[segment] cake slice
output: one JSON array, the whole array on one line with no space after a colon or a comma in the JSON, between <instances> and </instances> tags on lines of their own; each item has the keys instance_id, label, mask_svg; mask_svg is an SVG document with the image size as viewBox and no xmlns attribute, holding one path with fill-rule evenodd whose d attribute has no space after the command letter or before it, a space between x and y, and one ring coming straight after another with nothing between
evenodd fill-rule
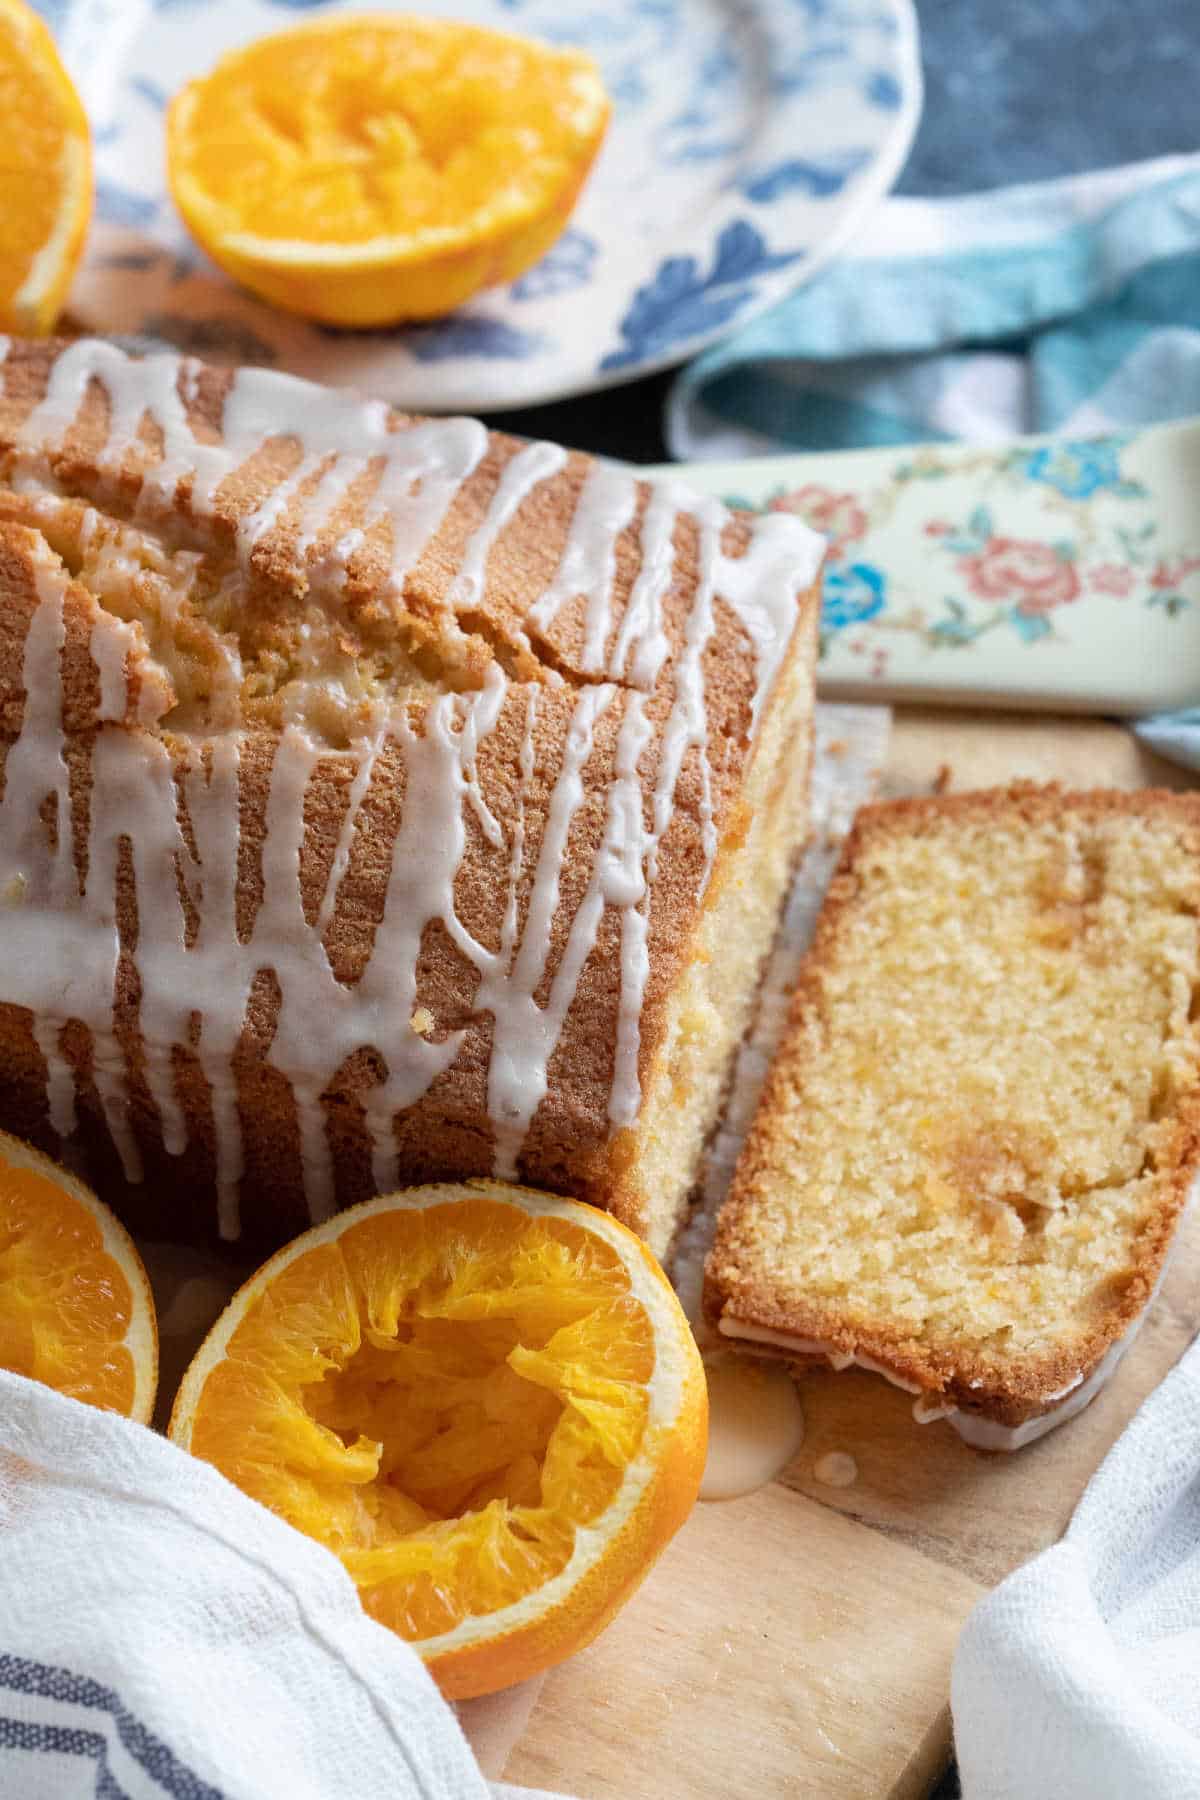
<instances>
[{"instance_id":1,"label":"cake slice","mask_svg":"<svg viewBox=\"0 0 1200 1800\"><path fill-rule=\"evenodd\" d=\"M821 540L786 514L756 519L548 444L524 444L467 419L424 420L285 376L87 341L0 346L0 1124L78 1162L131 1224L158 1237L238 1237L265 1248L348 1202L409 1182L495 1173L579 1196L616 1212L663 1254L685 1207L806 825Z\"/></svg>"},{"instance_id":2,"label":"cake slice","mask_svg":"<svg viewBox=\"0 0 1200 1800\"><path fill-rule=\"evenodd\" d=\"M1153 1295L1200 1156L1200 796L1016 788L872 806L860 812L827 898L801 978L790 1025L735 1172L706 1270L706 1313L724 1336L763 1355L868 1366L917 1395L917 1418L945 1417L981 1447L1014 1448L1078 1410L1098 1388Z\"/></svg>"}]
</instances>

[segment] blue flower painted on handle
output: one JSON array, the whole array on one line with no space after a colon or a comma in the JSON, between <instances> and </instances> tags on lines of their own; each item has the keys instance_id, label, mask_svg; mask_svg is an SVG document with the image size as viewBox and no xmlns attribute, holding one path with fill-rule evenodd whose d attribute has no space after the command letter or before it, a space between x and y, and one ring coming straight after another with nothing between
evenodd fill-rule
<instances>
[{"instance_id":1,"label":"blue flower painted on handle","mask_svg":"<svg viewBox=\"0 0 1200 1800\"><path fill-rule=\"evenodd\" d=\"M1145 491L1141 484L1126 480L1121 474L1119 457L1126 440L1118 436L1090 440L1064 441L1039 447L1030 453L1024 465L1024 473L1029 479L1052 487L1066 499L1086 500L1098 491L1107 490L1124 497L1141 497Z\"/></svg>"},{"instance_id":2,"label":"blue flower painted on handle","mask_svg":"<svg viewBox=\"0 0 1200 1800\"><path fill-rule=\"evenodd\" d=\"M724 227L717 240L712 268L706 277L694 256L669 257L662 262L651 282L638 289L619 327L624 347L607 353L599 366L606 370L617 369L661 355L680 343L714 332L732 320L754 294L753 277L790 264L804 254L801 250L770 253L760 232L747 220L736 220Z\"/></svg>"},{"instance_id":3,"label":"blue flower painted on handle","mask_svg":"<svg viewBox=\"0 0 1200 1800\"><path fill-rule=\"evenodd\" d=\"M1050 620L1044 614L1024 612L1019 606L1008 610L1005 616L1020 638L1026 642L1036 642L1052 634L1053 628Z\"/></svg>"},{"instance_id":4,"label":"blue flower painted on handle","mask_svg":"<svg viewBox=\"0 0 1200 1800\"><path fill-rule=\"evenodd\" d=\"M863 623L875 617L884 610L886 603L886 579L883 571L866 562L835 566L826 570L823 583L822 606L822 626L828 630L837 630L850 625Z\"/></svg>"}]
</instances>

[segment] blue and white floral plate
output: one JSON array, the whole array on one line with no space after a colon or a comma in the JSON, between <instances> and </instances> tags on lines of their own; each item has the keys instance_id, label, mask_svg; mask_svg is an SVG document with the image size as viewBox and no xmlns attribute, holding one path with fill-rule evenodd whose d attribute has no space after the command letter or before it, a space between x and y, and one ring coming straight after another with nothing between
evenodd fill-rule
<instances>
[{"instance_id":1,"label":"blue and white floral plate","mask_svg":"<svg viewBox=\"0 0 1200 1800\"><path fill-rule=\"evenodd\" d=\"M191 243L171 205L164 177L163 110L171 92L231 48L317 9L366 10L359 0L35 0L54 28L90 111L96 138L97 224L70 302L74 321L90 331L151 334L214 358L275 364L322 379L363 387L413 408L485 410L544 401L613 384L683 360L787 294L832 256L888 189L906 156L920 110L920 76L912 0L404 0L403 9L463 18L590 50L601 66L615 108L608 138L568 231L540 264L511 286L486 293L442 322L384 332L338 333L281 314L237 289Z\"/></svg>"},{"instance_id":2,"label":"blue and white floral plate","mask_svg":"<svg viewBox=\"0 0 1200 1800\"><path fill-rule=\"evenodd\" d=\"M796 513L829 539L823 594L819 685L828 696L1139 715L1195 705L1200 657L1200 531L1194 498L1200 489L1200 421L1188 421L1084 440L1032 438L986 447L944 444L671 466L668 472L740 506Z\"/></svg>"}]
</instances>

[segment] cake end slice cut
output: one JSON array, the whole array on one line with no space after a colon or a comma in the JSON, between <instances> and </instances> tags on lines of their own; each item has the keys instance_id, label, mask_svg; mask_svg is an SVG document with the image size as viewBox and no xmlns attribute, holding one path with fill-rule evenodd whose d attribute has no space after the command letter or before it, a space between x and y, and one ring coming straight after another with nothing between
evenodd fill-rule
<instances>
[{"instance_id":1,"label":"cake end slice cut","mask_svg":"<svg viewBox=\"0 0 1200 1800\"><path fill-rule=\"evenodd\" d=\"M792 1016L724 1206L706 1271L705 1312L723 1336L760 1355L872 1368L917 1395L917 1418L944 1417L981 1448L1016 1448L1082 1408L1112 1369L1153 1297L1200 1158L1200 795L1066 791L1020 785L1008 789L871 806L860 813L826 900L796 993Z\"/></svg>"}]
</instances>

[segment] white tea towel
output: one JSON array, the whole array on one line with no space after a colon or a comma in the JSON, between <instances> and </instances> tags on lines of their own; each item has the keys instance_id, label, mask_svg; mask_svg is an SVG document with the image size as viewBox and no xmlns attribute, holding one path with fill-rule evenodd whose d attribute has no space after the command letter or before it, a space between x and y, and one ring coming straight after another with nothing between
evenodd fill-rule
<instances>
[{"instance_id":1,"label":"white tea towel","mask_svg":"<svg viewBox=\"0 0 1200 1800\"><path fill-rule=\"evenodd\" d=\"M964 1800L1200 1800L1200 1341L1141 1408L1089 1485L1064 1538L1002 1583L970 1616L956 1652L952 1681L954 1727Z\"/></svg>"},{"instance_id":2,"label":"white tea towel","mask_svg":"<svg viewBox=\"0 0 1200 1800\"><path fill-rule=\"evenodd\" d=\"M363 1614L352 1583L335 1557L250 1500L211 1468L144 1428L69 1400L22 1378L0 1370L0 1795L22 1800L464 1800L488 1800L489 1791L458 1723L411 1647Z\"/></svg>"}]
</instances>

